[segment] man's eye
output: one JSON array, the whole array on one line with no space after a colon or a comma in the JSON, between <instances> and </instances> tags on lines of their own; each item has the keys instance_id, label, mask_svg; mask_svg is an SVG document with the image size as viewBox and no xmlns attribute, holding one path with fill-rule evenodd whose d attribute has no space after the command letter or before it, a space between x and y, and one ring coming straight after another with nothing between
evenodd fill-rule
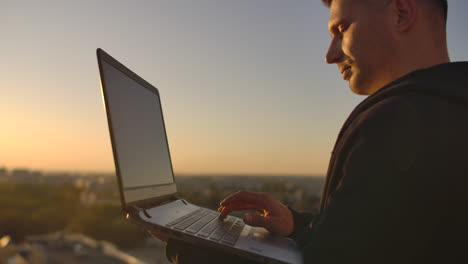
<instances>
[{"instance_id":1,"label":"man's eye","mask_svg":"<svg viewBox=\"0 0 468 264\"><path fill-rule=\"evenodd\" d=\"M348 26L340 25L338 29L340 33L344 33L348 28Z\"/></svg>"}]
</instances>

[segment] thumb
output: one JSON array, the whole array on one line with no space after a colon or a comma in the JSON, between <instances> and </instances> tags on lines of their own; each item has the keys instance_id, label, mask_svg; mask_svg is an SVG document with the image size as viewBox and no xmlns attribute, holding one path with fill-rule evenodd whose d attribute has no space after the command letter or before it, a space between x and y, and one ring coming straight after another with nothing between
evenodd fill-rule
<instances>
[{"instance_id":1,"label":"thumb","mask_svg":"<svg viewBox=\"0 0 468 264\"><path fill-rule=\"evenodd\" d=\"M269 219L257 214L246 213L243 218L243 221L247 224L256 227L263 227L270 231L271 224Z\"/></svg>"}]
</instances>

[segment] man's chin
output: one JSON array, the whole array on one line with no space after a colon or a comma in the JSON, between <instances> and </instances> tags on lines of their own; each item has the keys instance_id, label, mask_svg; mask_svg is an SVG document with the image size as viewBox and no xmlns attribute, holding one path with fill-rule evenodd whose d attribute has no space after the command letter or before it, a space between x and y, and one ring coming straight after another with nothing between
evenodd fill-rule
<instances>
[{"instance_id":1,"label":"man's chin","mask_svg":"<svg viewBox=\"0 0 468 264\"><path fill-rule=\"evenodd\" d=\"M363 85L359 85L353 82L352 79L349 82L349 86L352 92L358 95L369 95L369 89L368 89L364 86Z\"/></svg>"}]
</instances>

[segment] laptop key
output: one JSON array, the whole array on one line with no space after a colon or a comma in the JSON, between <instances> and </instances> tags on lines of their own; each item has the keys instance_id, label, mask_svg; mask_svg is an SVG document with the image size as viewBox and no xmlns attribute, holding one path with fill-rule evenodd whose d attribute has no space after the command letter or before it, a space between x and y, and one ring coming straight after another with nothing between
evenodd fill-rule
<instances>
[{"instance_id":1,"label":"laptop key","mask_svg":"<svg viewBox=\"0 0 468 264\"><path fill-rule=\"evenodd\" d=\"M237 236L239 236L244 227L244 224L242 223L238 220L232 227L229 231L230 234Z\"/></svg>"},{"instance_id":2,"label":"laptop key","mask_svg":"<svg viewBox=\"0 0 468 264\"><path fill-rule=\"evenodd\" d=\"M214 214L209 214L188 228L186 231L187 232L195 234L196 233L205 226L217 216Z\"/></svg>"},{"instance_id":3,"label":"laptop key","mask_svg":"<svg viewBox=\"0 0 468 264\"><path fill-rule=\"evenodd\" d=\"M234 220L235 219L231 218L227 220L211 235L210 235L209 239L219 241L226 232L230 229L234 222Z\"/></svg>"},{"instance_id":4,"label":"laptop key","mask_svg":"<svg viewBox=\"0 0 468 264\"><path fill-rule=\"evenodd\" d=\"M221 227L217 229L209 238L209 239L218 241L219 240L220 240L224 233L221 229Z\"/></svg>"},{"instance_id":5,"label":"laptop key","mask_svg":"<svg viewBox=\"0 0 468 264\"><path fill-rule=\"evenodd\" d=\"M173 228L180 230L184 230L188 227L195 223L195 222L199 220L208 214L208 212L201 211L201 212L194 215L173 226Z\"/></svg>"},{"instance_id":6,"label":"laptop key","mask_svg":"<svg viewBox=\"0 0 468 264\"><path fill-rule=\"evenodd\" d=\"M222 237L222 241L220 242L226 243L232 245L234 245L237 241L244 226L244 224L240 221L242 220L237 220L232 226L227 233Z\"/></svg>"},{"instance_id":7,"label":"laptop key","mask_svg":"<svg viewBox=\"0 0 468 264\"><path fill-rule=\"evenodd\" d=\"M201 230L201 231L197 234L203 237L207 237L217 228L221 226L224 222L221 220L220 220L217 218L218 214L217 216L216 214L216 218L213 220Z\"/></svg>"},{"instance_id":8,"label":"laptop key","mask_svg":"<svg viewBox=\"0 0 468 264\"><path fill-rule=\"evenodd\" d=\"M221 242L224 243L232 245L236 245L235 244L237 241L238 237L233 236L225 235L222 240Z\"/></svg>"},{"instance_id":9,"label":"laptop key","mask_svg":"<svg viewBox=\"0 0 468 264\"><path fill-rule=\"evenodd\" d=\"M190 217L199 212L204 209L202 208L200 208L190 213L178 218L175 220L167 224L166 225L166 226L171 227Z\"/></svg>"}]
</instances>

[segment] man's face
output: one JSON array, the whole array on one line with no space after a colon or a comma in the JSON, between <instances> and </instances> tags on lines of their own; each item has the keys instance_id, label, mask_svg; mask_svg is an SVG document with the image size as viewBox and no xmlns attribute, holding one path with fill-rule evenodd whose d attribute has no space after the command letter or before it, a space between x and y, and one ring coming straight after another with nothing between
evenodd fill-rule
<instances>
[{"instance_id":1,"label":"man's face","mask_svg":"<svg viewBox=\"0 0 468 264\"><path fill-rule=\"evenodd\" d=\"M386 19L385 9L386 5L372 4L377 2L384 3L388 1L374 0L369 1L359 0L334 0L330 7L329 31L332 37L331 43L326 56L327 63L336 63L344 79L348 81L353 92L357 94L372 94L383 86L392 81L391 76L392 41L390 37L388 19Z\"/></svg>"}]
</instances>

